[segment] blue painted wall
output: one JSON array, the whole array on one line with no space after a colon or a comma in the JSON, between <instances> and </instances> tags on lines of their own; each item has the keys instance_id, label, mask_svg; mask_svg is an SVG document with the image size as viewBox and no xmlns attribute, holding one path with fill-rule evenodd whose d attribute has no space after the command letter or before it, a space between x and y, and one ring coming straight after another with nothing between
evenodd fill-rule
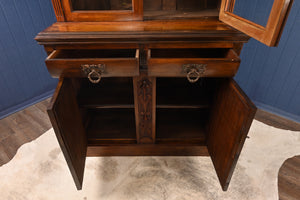
<instances>
[{"instance_id":1,"label":"blue painted wall","mask_svg":"<svg viewBox=\"0 0 300 200\"><path fill-rule=\"evenodd\" d=\"M0 118L10 113L23 108L51 95L57 83L57 79L52 79L48 73L44 63L46 55L42 47L37 44L33 39L37 33L49 26L55 21L55 17L50 0L0 0L0 110ZM278 48L270 48L252 39L245 45L241 55L242 62L238 73L235 78L241 86L258 107L292 119L300 122L300 1L296 0L293 6L280 43ZM246 9L249 13L245 16L251 16L252 9ZM251 19L255 20L255 14ZM265 5L259 4L262 8Z\"/></svg>"},{"instance_id":2,"label":"blue painted wall","mask_svg":"<svg viewBox=\"0 0 300 200\"><path fill-rule=\"evenodd\" d=\"M257 106L264 109L300 122L300 0L295 0L278 47L268 47L252 39L244 47L241 54L241 58L242 62L236 78L237 81L250 98L255 102Z\"/></svg>"},{"instance_id":3,"label":"blue painted wall","mask_svg":"<svg viewBox=\"0 0 300 200\"><path fill-rule=\"evenodd\" d=\"M268 15L269 17L272 8L273 2L273 0L236 0L234 6L233 13L239 16L244 18L261 25L266 26L268 19Z\"/></svg>"},{"instance_id":4,"label":"blue painted wall","mask_svg":"<svg viewBox=\"0 0 300 200\"><path fill-rule=\"evenodd\" d=\"M51 24L56 20L55 17L50 0L0 0L0 118L5 116L10 113L17 111L50 95L57 84L57 80L51 78L45 66L44 61L46 54L43 49L43 47L38 45L34 39L37 33L41 31Z\"/></svg>"}]
</instances>

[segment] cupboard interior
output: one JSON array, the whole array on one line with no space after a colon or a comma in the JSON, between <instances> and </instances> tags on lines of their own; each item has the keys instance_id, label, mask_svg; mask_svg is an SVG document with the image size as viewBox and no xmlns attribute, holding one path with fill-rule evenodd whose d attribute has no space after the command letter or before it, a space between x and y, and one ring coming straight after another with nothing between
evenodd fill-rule
<instances>
[{"instance_id":1,"label":"cupboard interior","mask_svg":"<svg viewBox=\"0 0 300 200\"><path fill-rule=\"evenodd\" d=\"M157 102L156 111L156 143L181 144L192 144L205 145L207 132L206 127L208 123L210 111L213 106L212 103L218 87L220 79L204 78L195 83L191 83L185 78L157 78L156 98Z\"/></svg>"},{"instance_id":2,"label":"cupboard interior","mask_svg":"<svg viewBox=\"0 0 300 200\"><path fill-rule=\"evenodd\" d=\"M116 144L128 144L137 143L136 138L134 105L133 84L132 78L125 78L121 77L119 78L103 78L100 83L96 84L90 83L89 80L83 79L78 79L80 82L80 88L77 97L78 104L82 112L83 122L85 125L88 142L89 145L101 145L118 143Z\"/></svg>"},{"instance_id":3,"label":"cupboard interior","mask_svg":"<svg viewBox=\"0 0 300 200\"><path fill-rule=\"evenodd\" d=\"M218 16L218 10L220 6L220 0L144 0L143 3L144 7L143 11L144 11L144 20L167 19L172 19L193 18L198 18L205 17Z\"/></svg>"},{"instance_id":4,"label":"cupboard interior","mask_svg":"<svg viewBox=\"0 0 300 200\"><path fill-rule=\"evenodd\" d=\"M205 145L207 132L206 127L208 123L210 111L213 106L213 100L223 79L221 78L203 78L199 81L193 84L188 82L185 78L157 78L156 89L156 144L182 144ZM83 121L85 125L89 146L116 144L137 144L136 133L136 127L133 85L132 78L113 78L103 78L99 84L93 84L84 78L77 79L80 83L80 88L77 97L78 104L82 113Z\"/></svg>"},{"instance_id":5,"label":"cupboard interior","mask_svg":"<svg viewBox=\"0 0 300 200\"><path fill-rule=\"evenodd\" d=\"M218 10L220 6L220 0L143 0L143 11L145 20L165 19L188 18L195 18L213 16L218 16ZM70 0L71 8L75 11L85 11L83 10L92 11L127 10L133 10L133 0Z\"/></svg>"},{"instance_id":6,"label":"cupboard interior","mask_svg":"<svg viewBox=\"0 0 300 200\"><path fill-rule=\"evenodd\" d=\"M132 8L132 0L70 0L73 10L131 10Z\"/></svg>"}]
</instances>

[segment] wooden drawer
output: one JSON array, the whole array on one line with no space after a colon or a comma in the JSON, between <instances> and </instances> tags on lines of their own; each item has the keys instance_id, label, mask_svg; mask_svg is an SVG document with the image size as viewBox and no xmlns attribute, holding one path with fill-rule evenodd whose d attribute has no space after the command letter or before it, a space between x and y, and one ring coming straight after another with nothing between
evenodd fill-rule
<instances>
[{"instance_id":1,"label":"wooden drawer","mask_svg":"<svg viewBox=\"0 0 300 200\"><path fill-rule=\"evenodd\" d=\"M185 67L192 67L194 66L202 68L201 73L201 77L233 77L236 73L238 69L240 62L239 57L233 49L220 48L212 49L208 49L205 48L201 49L154 49L148 50L148 76L167 77L183 77L187 76L188 72Z\"/></svg>"},{"instance_id":2,"label":"wooden drawer","mask_svg":"<svg viewBox=\"0 0 300 200\"><path fill-rule=\"evenodd\" d=\"M53 77L58 77L62 75L65 77L83 77L88 76L83 72L82 67L83 65L88 66L97 65L95 66L101 65L101 77L130 77L139 75L139 49L114 49L81 50L75 49L73 50L54 50L48 57L45 62L47 66L48 70Z\"/></svg>"}]
</instances>

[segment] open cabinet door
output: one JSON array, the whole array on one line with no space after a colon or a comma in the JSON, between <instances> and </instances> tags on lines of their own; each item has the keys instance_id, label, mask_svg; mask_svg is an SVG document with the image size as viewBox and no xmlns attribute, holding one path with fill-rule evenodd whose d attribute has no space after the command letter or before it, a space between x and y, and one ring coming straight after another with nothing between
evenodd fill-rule
<instances>
[{"instance_id":1,"label":"open cabinet door","mask_svg":"<svg viewBox=\"0 0 300 200\"><path fill-rule=\"evenodd\" d=\"M87 140L80 113L76 98L76 94L70 79L65 79L61 78L59 82L53 97L50 104L48 111L49 116L59 143L72 175L78 190L82 189L82 185L85 163L87 147Z\"/></svg>"},{"instance_id":2,"label":"open cabinet door","mask_svg":"<svg viewBox=\"0 0 300 200\"><path fill-rule=\"evenodd\" d=\"M222 0L219 16L219 19L225 23L242 32L269 46L277 46L287 18L289 12L292 5L293 0L270 0L272 4L269 9L267 8L263 11L265 17L267 14L268 18L266 24L256 23L252 21L241 16L243 12L236 12L240 5L247 2L250 6L254 5L253 8L256 9L261 8L257 12L256 18L259 18L261 11L262 6L258 0L256 3L250 0ZM249 10L246 12L251 12L249 7Z\"/></svg>"},{"instance_id":3,"label":"open cabinet door","mask_svg":"<svg viewBox=\"0 0 300 200\"><path fill-rule=\"evenodd\" d=\"M256 107L247 96L246 96L233 79L226 79L222 84L215 98L212 110L210 121L208 127L207 147L223 190L226 191L239 156L248 132L256 111Z\"/></svg>"}]
</instances>

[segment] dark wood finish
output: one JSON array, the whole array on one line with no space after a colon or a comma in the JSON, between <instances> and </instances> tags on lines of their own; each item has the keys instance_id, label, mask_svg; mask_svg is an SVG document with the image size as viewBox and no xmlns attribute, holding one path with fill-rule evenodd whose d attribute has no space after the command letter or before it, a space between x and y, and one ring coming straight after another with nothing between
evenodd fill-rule
<instances>
[{"instance_id":1,"label":"dark wood finish","mask_svg":"<svg viewBox=\"0 0 300 200\"><path fill-rule=\"evenodd\" d=\"M49 116L57 137L58 141L68 165L76 185L77 189L81 189L82 185L84 172L85 162L87 147L87 140L76 98L76 95L70 79L60 79L60 80L50 104L48 111Z\"/></svg>"},{"instance_id":2,"label":"dark wood finish","mask_svg":"<svg viewBox=\"0 0 300 200\"><path fill-rule=\"evenodd\" d=\"M196 11L198 12L205 9L214 8L219 8L220 1L218 0L191 0L187 1L181 0L144 0L144 10L147 11L154 11L167 10L165 11L174 10L191 11Z\"/></svg>"},{"instance_id":3,"label":"dark wood finish","mask_svg":"<svg viewBox=\"0 0 300 200\"><path fill-rule=\"evenodd\" d=\"M90 64L104 64L105 66L104 72L101 75L101 77L107 77L116 76L114 77L123 76L138 76L139 72L138 70L139 66L138 64L139 60L139 50L133 50L135 49L127 50L122 50L120 49L116 50L56 50L51 53L46 60L46 64L49 72L53 77L59 77L61 74L65 77L87 77L81 70L81 65Z\"/></svg>"},{"instance_id":4,"label":"dark wood finish","mask_svg":"<svg viewBox=\"0 0 300 200\"><path fill-rule=\"evenodd\" d=\"M91 116L88 127L87 131L88 143L89 145L118 144L128 144L132 143L135 144L137 143L135 125L135 116L134 109L125 109L103 109L92 112L88 114Z\"/></svg>"},{"instance_id":5,"label":"dark wood finish","mask_svg":"<svg viewBox=\"0 0 300 200\"><path fill-rule=\"evenodd\" d=\"M227 8L235 4L226 5L227 0L206 0L133 0L131 10L129 0L124 1L124 5L117 0L89 1L78 0L73 9L70 0L52 1L59 21L37 35L36 40L43 45L49 55L46 62L49 71L53 76L61 79L49 113L59 141L78 188L81 187L85 157L85 153L90 156L132 156L143 155L147 156L198 155L210 155L212 159L223 189L226 190L255 112L255 107L232 79L238 69L240 62L239 55L244 43L248 41L249 37L228 25L229 24L270 45L277 42L290 6L290 0L274 0L274 4L267 27L259 27L227 12ZM104 77L98 85L87 84L87 78L83 79L94 67ZM200 79L194 84L189 83L186 78L191 82L197 68ZM81 65L86 65L84 74L81 69ZM89 77L90 82L98 82L93 79ZM219 21L218 14L221 20L227 23Z\"/></svg>"},{"instance_id":6,"label":"dark wood finish","mask_svg":"<svg viewBox=\"0 0 300 200\"><path fill-rule=\"evenodd\" d=\"M103 78L99 84L95 84L91 83L87 80L82 80L82 84L79 92L77 97L79 106L87 108L98 108L96 109L105 108L134 108L133 82L131 78L125 78L121 77L115 78Z\"/></svg>"},{"instance_id":7,"label":"dark wood finish","mask_svg":"<svg viewBox=\"0 0 300 200\"><path fill-rule=\"evenodd\" d=\"M85 10L72 10L72 8L71 1L67 0L61 0L64 9L65 19L70 22L73 21L77 22L80 21L125 21L142 20L143 18L143 1L141 0L132 0L132 9L128 10L92 10L91 9ZM106 9L112 8L109 6L105 6Z\"/></svg>"},{"instance_id":8,"label":"dark wood finish","mask_svg":"<svg viewBox=\"0 0 300 200\"><path fill-rule=\"evenodd\" d=\"M144 13L146 11L150 11L161 10L162 6L162 0L143 0L143 4L144 8L143 6Z\"/></svg>"},{"instance_id":9,"label":"dark wood finish","mask_svg":"<svg viewBox=\"0 0 300 200\"><path fill-rule=\"evenodd\" d=\"M111 10L132 10L132 0L110 0L111 8Z\"/></svg>"},{"instance_id":10,"label":"dark wood finish","mask_svg":"<svg viewBox=\"0 0 300 200\"><path fill-rule=\"evenodd\" d=\"M140 144L136 145L121 145L99 146L88 146L87 151L87 156L92 156L90 157L97 156L171 156L169 155L176 156L209 156L209 154L206 146L196 145L181 145L175 144L177 145L164 144L160 145L150 144Z\"/></svg>"},{"instance_id":11,"label":"dark wood finish","mask_svg":"<svg viewBox=\"0 0 300 200\"><path fill-rule=\"evenodd\" d=\"M256 111L256 107L246 96L235 82L233 79L229 79L224 81L217 94L211 114L208 130L207 146L220 182L223 190L226 191L228 187L231 177L239 156L248 132Z\"/></svg>"},{"instance_id":12,"label":"dark wood finish","mask_svg":"<svg viewBox=\"0 0 300 200\"><path fill-rule=\"evenodd\" d=\"M162 10L176 10L177 6L176 5L176 0L162 0Z\"/></svg>"},{"instance_id":13,"label":"dark wood finish","mask_svg":"<svg viewBox=\"0 0 300 200\"><path fill-rule=\"evenodd\" d=\"M71 0L71 4L74 11L79 10L83 11L92 10L98 10L96 11L105 10L132 10L132 0Z\"/></svg>"},{"instance_id":14,"label":"dark wood finish","mask_svg":"<svg viewBox=\"0 0 300 200\"><path fill-rule=\"evenodd\" d=\"M222 47L224 43L239 42L248 42L249 37L242 33L231 28L222 22L221 22L215 17L209 17L205 19L197 19L189 20L185 19L177 20L163 20L128 22L57 22L42 32L37 35L35 39L41 44L46 45L70 45L72 46L76 44L91 45L112 43L113 44L117 43L119 46L121 42L125 45L135 43L154 43L154 44L170 42L181 45L187 42L192 43L204 43L219 42ZM189 48L187 45L185 48Z\"/></svg>"},{"instance_id":15,"label":"dark wood finish","mask_svg":"<svg viewBox=\"0 0 300 200\"><path fill-rule=\"evenodd\" d=\"M164 48L179 49L186 49L187 47L192 48L208 48L206 49L215 48L234 48L236 44L229 41L223 42L225 41L213 42L206 42L200 41L202 42L194 41L185 41L184 43L176 41L171 41L173 42L164 42L154 43L150 43L147 45L149 49L158 49L164 47Z\"/></svg>"},{"instance_id":16,"label":"dark wood finish","mask_svg":"<svg viewBox=\"0 0 300 200\"><path fill-rule=\"evenodd\" d=\"M183 0L177 0L177 9L180 10L194 10L194 11L206 9L206 7L207 1L205 0L191 0L187 1Z\"/></svg>"},{"instance_id":17,"label":"dark wood finish","mask_svg":"<svg viewBox=\"0 0 300 200\"><path fill-rule=\"evenodd\" d=\"M150 144L155 142L155 125L156 119L155 115L156 97L155 93L156 85L156 79L152 77L147 77L144 73L139 77L133 78L134 88L135 110L137 136L137 140L139 144Z\"/></svg>"},{"instance_id":18,"label":"dark wood finish","mask_svg":"<svg viewBox=\"0 0 300 200\"><path fill-rule=\"evenodd\" d=\"M234 43L233 50L235 51L238 56L240 56L241 51L243 47L243 43Z\"/></svg>"},{"instance_id":19,"label":"dark wood finish","mask_svg":"<svg viewBox=\"0 0 300 200\"><path fill-rule=\"evenodd\" d=\"M156 96L156 108L210 108L212 99L214 92L213 88L214 82L213 84L214 80L209 80L204 78L199 81L195 83L189 83L186 78L157 78Z\"/></svg>"},{"instance_id":20,"label":"dark wood finish","mask_svg":"<svg viewBox=\"0 0 300 200\"><path fill-rule=\"evenodd\" d=\"M206 10L203 10L195 12L191 11L179 10L163 10L145 11L144 14L144 20L160 20L165 19L163 20L168 20L183 19L181 18L188 19L197 19L202 18L204 19L208 17L217 17L219 13L220 12L216 9L210 9Z\"/></svg>"},{"instance_id":21,"label":"dark wood finish","mask_svg":"<svg viewBox=\"0 0 300 200\"><path fill-rule=\"evenodd\" d=\"M45 46L44 45L44 50L45 50L48 56L55 50L51 47Z\"/></svg>"},{"instance_id":22,"label":"dark wood finish","mask_svg":"<svg viewBox=\"0 0 300 200\"><path fill-rule=\"evenodd\" d=\"M165 77L186 77L188 73L183 70L183 64L204 64L206 65L204 74L201 75L204 77L233 77L236 73L238 69L240 61L239 57L233 50L229 49L170 49L151 49L148 53L148 73L150 76Z\"/></svg>"},{"instance_id":23,"label":"dark wood finish","mask_svg":"<svg viewBox=\"0 0 300 200\"><path fill-rule=\"evenodd\" d=\"M200 10L214 9L218 9L220 4L219 0L210 1L204 0L191 0L187 1L181 0L174 0L152 1L146 0L144 9L142 0L132 0L133 10L113 11L111 10L107 11L91 10L89 6L86 10L74 11L72 8L71 1L67 0L52 0L58 21L90 22L93 21L122 21L143 20L143 10L156 12L159 11L181 11L179 10L188 11L197 11L198 14ZM222 0L219 16L220 20L233 27L270 46L274 46L278 44L281 35L290 10L293 2L293 0L274 0L274 2L266 28L236 15L232 13L235 1L231 0ZM164 18L165 14L157 12L159 13L146 14L145 19L166 19L189 18L192 16L185 16L185 13L174 16ZM92 1L93 5L89 5L93 8L97 9L98 7L99 1ZM103 9L112 9L111 5L116 4L112 2L108 1L109 6L103 6L102 4ZM213 16L207 12L203 17ZM115 6L115 10L123 7L121 6ZM123 9L129 9L127 7Z\"/></svg>"},{"instance_id":24,"label":"dark wood finish","mask_svg":"<svg viewBox=\"0 0 300 200\"><path fill-rule=\"evenodd\" d=\"M278 176L278 185L279 199L282 200L299 200L300 198L300 166L300 157L299 155L288 159L284 162L279 171Z\"/></svg>"},{"instance_id":25,"label":"dark wood finish","mask_svg":"<svg viewBox=\"0 0 300 200\"><path fill-rule=\"evenodd\" d=\"M205 145L206 141L206 134L205 127L207 120L206 116L208 115L208 110L202 109L163 109L159 108L156 112L157 123L156 124L156 144L176 144L180 145L185 144Z\"/></svg>"}]
</instances>

